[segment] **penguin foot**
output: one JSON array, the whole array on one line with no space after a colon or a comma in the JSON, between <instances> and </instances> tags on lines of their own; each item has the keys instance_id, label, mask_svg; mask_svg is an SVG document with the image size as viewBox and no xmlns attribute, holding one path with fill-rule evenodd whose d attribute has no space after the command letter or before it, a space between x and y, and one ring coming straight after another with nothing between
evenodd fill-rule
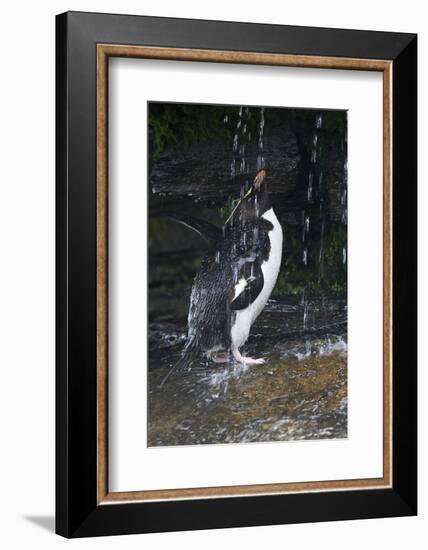
<instances>
[{"instance_id":1,"label":"penguin foot","mask_svg":"<svg viewBox=\"0 0 428 550\"><path fill-rule=\"evenodd\" d=\"M246 357L242 356L238 349L233 349L232 352L234 359L238 362L244 364L265 364L266 360L263 358L256 358Z\"/></svg>"},{"instance_id":2,"label":"penguin foot","mask_svg":"<svg viewBox=\"0 0 428 550\"><path fill-rule=\"evenodd\" d=\"M215 363L225 363L229 362L230 358L230 353L225 351L218 351L214 352L208 352L207 355L208 358Z\"/></svg>"}]
</instances>

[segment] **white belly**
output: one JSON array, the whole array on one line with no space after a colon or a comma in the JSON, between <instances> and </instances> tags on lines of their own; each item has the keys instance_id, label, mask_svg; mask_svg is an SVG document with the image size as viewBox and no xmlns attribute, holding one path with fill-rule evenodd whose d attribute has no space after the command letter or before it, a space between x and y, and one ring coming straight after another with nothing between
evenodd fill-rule
<instances>
[{"instance_id":1,"label":"white belly","mask_svg":"<svg viewBox=\"0 0 428 550\"><path fill-rule=\"evenodd\" d=\"M253 303L245 309L237 311L234 323L231 330L232 344L233 348L238 348L242 346L248 338L251 326L264 308L267 301L271 294L276 282L280 268L281 262L283 243L283 237L282 228L272 208L261 216L273 224L273 228L268 234L270 241L270 252L268 260L262 263L261 267L264 279L264 285L261 292Z\"/></svg>"}]
</instances>

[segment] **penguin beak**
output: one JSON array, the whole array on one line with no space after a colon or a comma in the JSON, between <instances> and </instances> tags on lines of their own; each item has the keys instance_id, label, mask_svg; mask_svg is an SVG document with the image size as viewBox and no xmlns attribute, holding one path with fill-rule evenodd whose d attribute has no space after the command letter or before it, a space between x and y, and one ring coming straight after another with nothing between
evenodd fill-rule
<instances>
[{"instance_id":1,"label":"penguin beak","mask_svg":"<svg viewBox=\"0 0 428 550\"><path fill-rule=\"evenodd\" d=\"M255 177L253 184L254 188L257 190L259 190L261 186L267 175L267 171L264 169L260 169L262 170L259 170Z\"/></svg>"}]
</instances>

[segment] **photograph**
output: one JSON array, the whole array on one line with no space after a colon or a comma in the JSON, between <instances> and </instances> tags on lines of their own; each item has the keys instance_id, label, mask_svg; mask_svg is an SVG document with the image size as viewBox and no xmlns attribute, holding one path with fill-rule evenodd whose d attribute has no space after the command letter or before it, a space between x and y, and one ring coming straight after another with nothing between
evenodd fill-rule
<instances>
[{"instance_id":1,"label":"photograph","mask_svg":"<svg viewBox=\"0 0 428 550\"><path fill-rule=\"evenodd\" d=\"M2 100L1 273L1 452L0 547L9 550L74 550L111 550L206 550L287 548L419 550L428 544L428 476L419 474L426 463L428 410L424 399L428 378L422 370L428 359L427 225L426 156L420 137L428 126L428 109L420 109L428 67L428 22L422 2L295 2L213 2L161 0L154 2L42 2L4 2L0 40L4 40Z\"/></svg>"},{"instance_id":2,"label":"photograph","mask_svg":"<svg viewBox=\"0 0 428 550\"><path fill-rule=\"evenodd\" d=\"M148 327L148 418L147 439L149 447L187 445L293 441L348 438L347 301L347 111L279 106L202 104L148 101Z\"/></svg>"}]
</instances>

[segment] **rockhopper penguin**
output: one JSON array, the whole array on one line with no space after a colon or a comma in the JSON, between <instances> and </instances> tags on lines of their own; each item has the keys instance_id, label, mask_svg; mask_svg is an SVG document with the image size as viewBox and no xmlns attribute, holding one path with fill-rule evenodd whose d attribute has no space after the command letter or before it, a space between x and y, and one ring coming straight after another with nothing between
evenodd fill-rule
<instances>
[{"instance_id":1,"label":"rockhopper penguin","mask_svg":"<svg viewBox=\"0 0 428 550\"><path fill-rule=\"evenodd\" d=\"M188 317L188 336L180 364L172 368L190 369L193 359L204 356L216 362L226 362L232 357L238 362L248 364L261 364L266 361L261 358L244 357L239 350L248 339L251 326L263 309L273 290L280 268L283 243L283 235L281 226L270 203L266 180L266 170L259 170L250 188L236 204L229 218L217 235L211 237L211 247L203 258L192 287Z\"/></svg>"}]
</instances>

